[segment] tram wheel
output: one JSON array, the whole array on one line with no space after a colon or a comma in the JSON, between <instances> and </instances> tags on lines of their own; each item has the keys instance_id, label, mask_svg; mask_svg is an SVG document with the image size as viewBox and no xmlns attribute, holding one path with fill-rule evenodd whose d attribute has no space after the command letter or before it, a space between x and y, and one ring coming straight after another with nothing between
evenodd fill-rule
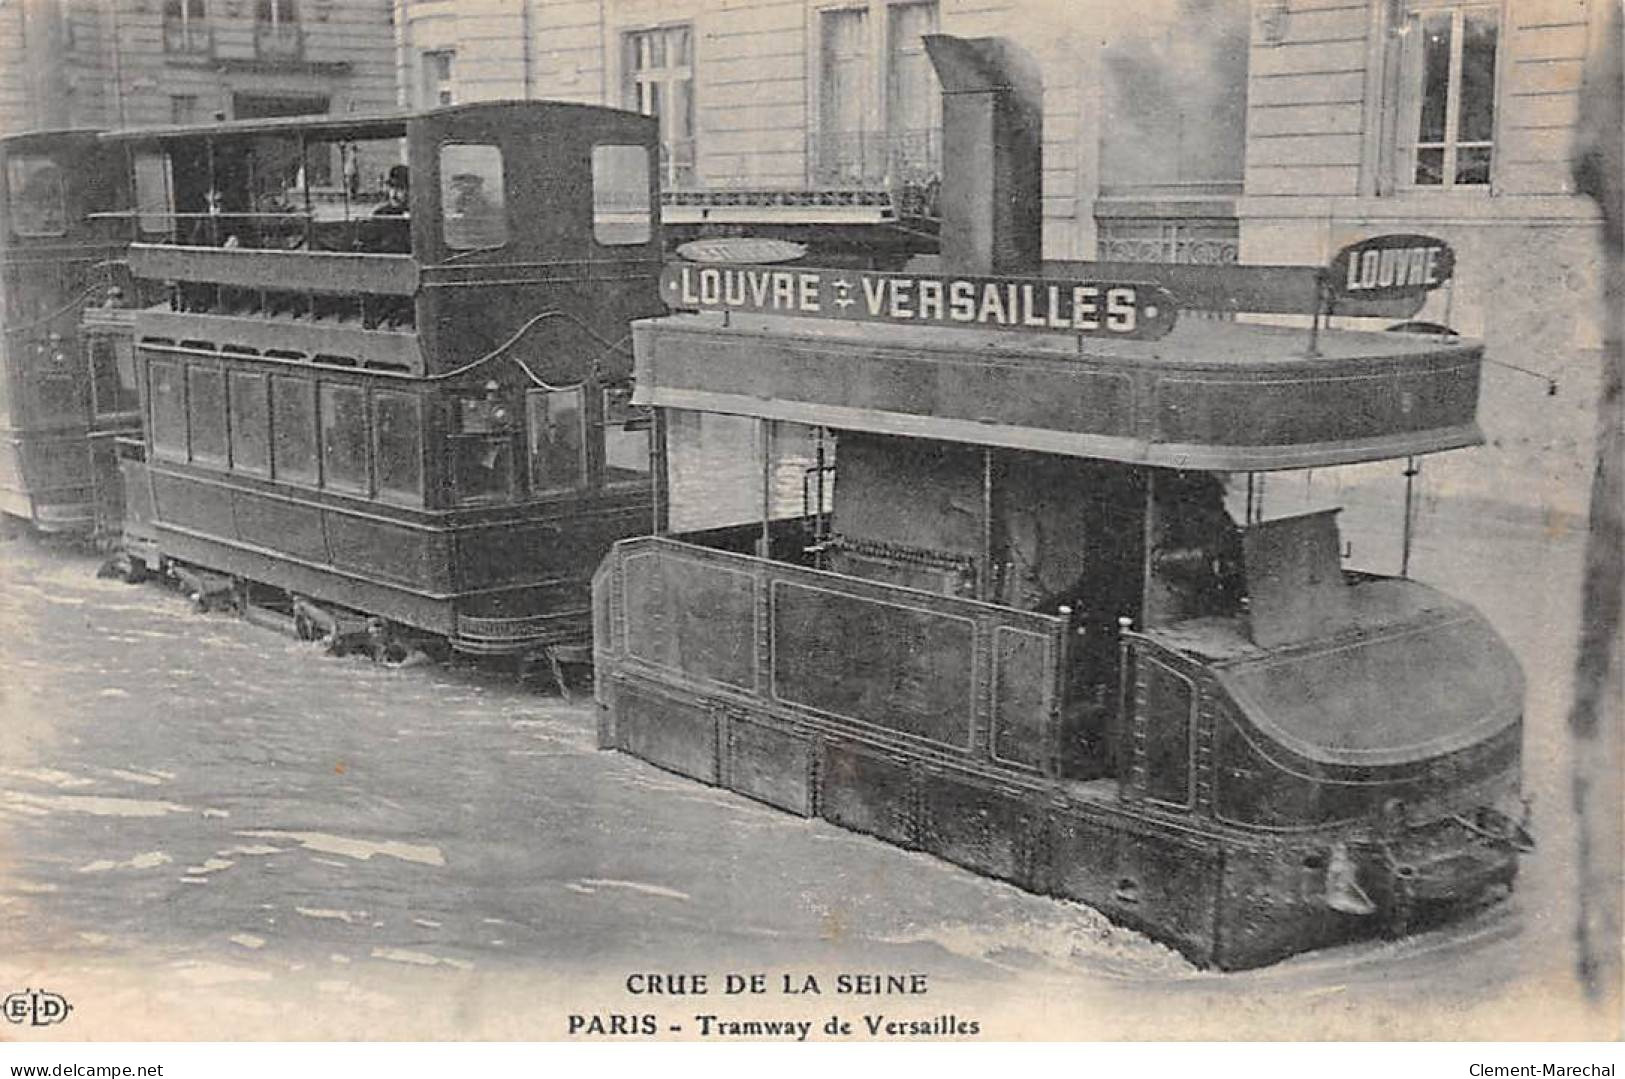
<instances>
[{"instance_id":1,"label":"tram wheel","mask_svg":"<svg viewBox=\"0 0 1625 1079\"><path fill-rule=\"evenodd\" d=\"M406 664L413 654L414 650L393 628L385 627L372 635L369 640L367 650L373 661L385 666L398 667Z\"/></svg>"}]
</instances>

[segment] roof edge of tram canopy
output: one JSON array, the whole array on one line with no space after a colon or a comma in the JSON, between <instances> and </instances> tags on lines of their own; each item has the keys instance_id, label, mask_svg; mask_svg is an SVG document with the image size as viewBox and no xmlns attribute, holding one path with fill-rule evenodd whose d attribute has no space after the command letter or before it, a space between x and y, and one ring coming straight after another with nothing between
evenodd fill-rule
<instances>
[{"instance_id":1,"label":"roof edge of tram canopy","mask_svg":"<svg viewBox=\"0 0 1625 1079\"><path fill-rule=\"evenodd\" d=\"M1264 471L1312 468L1433 453L1483 443L1476 412L1482 345L1393 334L1322 331L1319 356L1306 356L1304 329L1188 319L1161 341L1082 341L1078 338L755 316L678 315L635 322L636 403L1180 469Z\"/></svg>"}]
</instances>

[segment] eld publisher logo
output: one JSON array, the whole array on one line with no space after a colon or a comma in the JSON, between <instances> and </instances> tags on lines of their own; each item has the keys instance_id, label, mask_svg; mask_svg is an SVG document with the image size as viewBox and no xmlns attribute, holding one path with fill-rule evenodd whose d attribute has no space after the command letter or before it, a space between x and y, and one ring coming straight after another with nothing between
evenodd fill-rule
<instances>
[{"instance_id":1,"label":"eld publisher logo","mask_svg":"<svg viewBox=\"0 0 1625 1079\"><path fill-rule=\"evenodd\" d=\"M73 1007L60 994L39 990L26 989L6 996L0 1006L6 1020L13 1024L25 1024L38 1027L59 1023L65 1020Z\"/></svg>"}]
</instances>

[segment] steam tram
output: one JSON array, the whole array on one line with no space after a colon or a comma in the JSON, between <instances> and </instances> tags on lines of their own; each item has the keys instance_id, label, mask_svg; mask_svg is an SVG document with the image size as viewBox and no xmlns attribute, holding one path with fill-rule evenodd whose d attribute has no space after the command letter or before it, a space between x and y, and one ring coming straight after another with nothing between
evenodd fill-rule
<instances>
[{"instance_id":1,"label":"steam tram","mask_svg":"<svg viewBox=\"0 0 1625 1079\"><path fill-rule=\"evenodd\" d=\"M926 40L943 85L946 159L960 165L943 187L943 278L749 266L673 269L666 283L681 313L636 324L636 401L655 407L680 473L681 430L711 422L757 425L760 522L620 541L599 568L593 587L600 742L684 775L953 862L1041 893L1079 900L1171 944L1200 964L1242 969L1350 938L1404 932L1508 890L1529 841L1519 797L1523 685L1516 659L1478 612L1416 581L1344 570L1335 511L1263 519L1252 492L1267 473L1406 457L1475 444L1480 345L1400 334L1300 329L1182 318L1168 330L1167 296L1147 281L1156 268L1097 267L1082 283L1044 276L1038 253L1039 109L1019 56L996 41ZM773 511L783 447L795 440L817 481L804 511ZM1116 337L1092 303L1117 291L1121 314ZM1305 313L1320 300L1312 269L1299 278ZM837 310L891 321L830 321ZM665 518L684 509L675 480ZM1270 278L1226 269L1249 288ZM1244 310L1286 309L1246 298Z\"/></svg>"},{"instance_id":2,"label":"steam tram","mask_svg":"<svg viewBox=\"0 0 1625 1079\"><path fill-rule=\"evenodd\" d=\"M447 642L460 652L528 656L585 646L590 572L610 541L648 529L651 452L649 422L630 402L628 320L658 312L657 134L652 120L615 110L558 103L484 103L407 116L284 119L118 132L102 140L125 161L132 201L118 213L133 233L127 255L139 298L132 331L144 430L123 446L125 567L132 574L161 569L179 576L200 603L218 599L287 620L308 638L357 636L378 655L399 656L416 643Z\"/></svg>"},{"instance_id":3,"label":"steam tram","mask_svg":"<svg viewBox=\"0 0 1625 1079\"><path fill-rule=\"evenodd\" d=\"M116 231L94 217L117 201L118 173L95 131L20 133L0 141L0 336L0 512L42 532L86 536L96 529L115 529L121 513L112 439L139 429L133 362L117 308L118 258L123 244Z\"/></svg>"}]
</instances>

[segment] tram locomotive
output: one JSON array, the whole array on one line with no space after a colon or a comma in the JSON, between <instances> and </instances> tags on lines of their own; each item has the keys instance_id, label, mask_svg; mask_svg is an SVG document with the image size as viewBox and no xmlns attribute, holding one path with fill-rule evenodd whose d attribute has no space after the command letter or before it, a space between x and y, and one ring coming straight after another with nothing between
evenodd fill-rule
<instances>
[{"instance_id":1,"label":"tram locomotive","mask_svg":"<svg viewBox=\"0 0 1625 1079\"><path fill-rule=\"evenodd\" d=\"M112 439L139 429L132 359L120 327L118 299L120 237L94 216L118 200L118 173L95 131L74 130L18 134L0 138L0 513L45 533L87 536L98 529L116 529L121 513Z\"/></svg>"},{"instance_id":2,"label":"tram locomotive","mask_svg":"<svg viewBox=\"0 0 1625 1079\"><path fill-rule=\"evenodd\" d=\"M1409 931L1506 893L1530 842L1520 788L1523 681L1512 653L1477 611L1413 580L1344 570L1334 510L1264 519L1249 492L1268 473L1415 456L1477 444L1478 343L1320 327L1325 275L1299 276L1300 311L1317 310L1315 330L1173 316L1172 303L1191 303L1193 268L1178 268L1159 288L1150 267L1042 266L1038 252L1040 107L1027 61L1000 40L926 37L945 96L942 274L891 275L792 267L674 267L665 284L677 313L635 324L635 402L653 407L662 431L720 418L758 426L760 522L619 541L592 583L599 744L772 805L916 849L1039 893L1079 900L1207 965L1239 970L1344 940ZM812 432L818 492L800 512L774 513L779 443ZM1415 246L1361 260L1387 282L1435 273L1438 250ZM1288 310L1242 294L1270 278L1226 267L1240 311ZM681 509L675 483L658 516Z\"/></svg>"},{"instance_id":3,"label":"tram locomotive","mask_svg":"<svg viewBox=\"0 0 1625 1079\"><path fill-rule=\"evenodd\" d=\"M110 133L101 142L123 158L132 200L118 214L130 231L127 257L138 295L131 331L143 419L141 438L120 444L124 486L123 569L133 576L161 569L180 579L199 602L223 601L287 623L308 638L355 639L385 658L444 643L463 653L553 658L587 646L590 571L611 540L648 530L651 454L649 420L630 402L628 321L659 312L658 136L653 120L617 110L543 101L453 106L415 115L257 120Z\"/></svg>"}]
</instances>

